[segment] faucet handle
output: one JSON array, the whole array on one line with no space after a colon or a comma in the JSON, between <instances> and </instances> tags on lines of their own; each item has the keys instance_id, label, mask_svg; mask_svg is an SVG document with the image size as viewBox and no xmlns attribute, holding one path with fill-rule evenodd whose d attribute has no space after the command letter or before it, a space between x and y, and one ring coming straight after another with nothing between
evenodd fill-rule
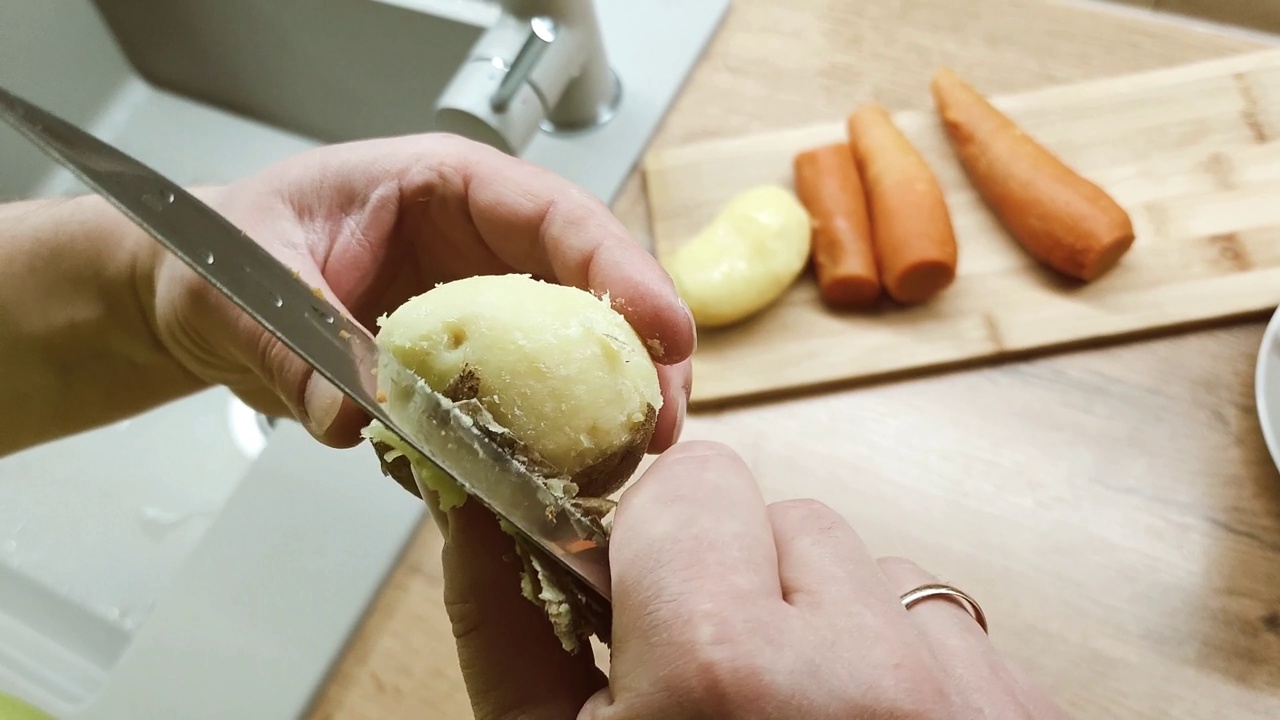
<instances>
[{"instance_id":1,"label":"faucet handle","mask_svg":"<svg viewBox=\"0 0 1280 720\"><path fill-rule=\"evenodd\" d=\"M558 30L555 22L550 17L538 16L530 19L524 41L509 67L505 68L505 74L490 98L490 105L493 111L500 113L505 111L521 86L529 80L531 73L541 58L556 39Z\"/></svg>"}]
</instances>

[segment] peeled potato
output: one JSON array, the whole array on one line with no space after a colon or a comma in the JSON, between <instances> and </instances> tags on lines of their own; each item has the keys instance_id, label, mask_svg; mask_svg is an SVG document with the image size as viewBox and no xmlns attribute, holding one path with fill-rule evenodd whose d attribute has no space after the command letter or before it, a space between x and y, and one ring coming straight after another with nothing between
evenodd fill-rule
<instances>
[{"instance_id":1,"label":"peeled potato","mask_svg":"<svg viewBox=\"0 0 1280 720\"><path fill-rule=\"evenodd\" d=\"M602 519L612 504L597 500L619 489L636 469L651 440L663 401L656 369L642 339L609 302L586 291L513 275L475 277L443 284L408 301L380 321L377 342L382 351L377 381L390 415L410 423L415 394L434 391L484 417L475 425L542 479L549 492L586 514ZM521 588L526 598L543 608L566 650L577 651L581 638L601 628L574 587L574 580L538 560L512 528L503 528L513 535L524 569ZM435 492L444 511L462 504L467 499L462 489L376 421L364 431L377 449L385 471L414 493L419 485Z\"/></svg>"},{"instance_id":2,"label":"peeled potato","mask_svg":"<svg viewBox=\"0 0 1280 720\"><path fill-rule=\"evenodd\" d=\"M651 438L662 397L655 367L639 335L608 302L585 291L514 275L474 277L444 284L414 298L381 320L377 340L385 361L399 364L454 401L476 399L523 447L535 469L551 476L565 476L577 484L580 496L599 497L618 489L635 469Z\"/></svg>"},{"instance_id":3,"label":"peeled potato","mask_svg":"<svg viewBox=\"0 0 1280 720\"><path fill-rule=\"evenodd\" d=\"M811 220L805 208L793 194L780 186L766 185L747 190L732 198L713 221L673 254L664 264L700 327L717 327L737 323L763 310L796 281L808 263L811 245Z\"/></svg>"}]
</instances>

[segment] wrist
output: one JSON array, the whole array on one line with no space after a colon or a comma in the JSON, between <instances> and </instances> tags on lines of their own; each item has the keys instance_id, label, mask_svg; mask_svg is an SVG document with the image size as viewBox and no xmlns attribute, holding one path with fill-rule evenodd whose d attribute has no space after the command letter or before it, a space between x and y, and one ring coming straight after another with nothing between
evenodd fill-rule
<instances>
[{"instance_id":1,"label":"wrist","mask_svg":"<svg viewBox=\"0 0 1280 720\"><path fill-rule=\"evenodd\" d=\"M115 421L200 389L204 384L167 351L154 332L156 312L155 269L162 260L161 247L115 208L95 194L76 197L27 201L0 206L0 365L0 403L7 411L0 415L0 454Z\"/></svg>"}]
</instances>

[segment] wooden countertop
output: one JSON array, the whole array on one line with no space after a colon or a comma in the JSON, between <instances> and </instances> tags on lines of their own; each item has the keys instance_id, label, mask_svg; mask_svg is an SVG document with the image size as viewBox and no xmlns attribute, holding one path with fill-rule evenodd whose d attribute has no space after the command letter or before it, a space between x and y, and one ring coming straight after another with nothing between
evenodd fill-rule
<instances>
[{"instance_id":1,"label":"wooden countertop","mask_svg":"<svg viewBox=\"0 0 1280 720\"><path fill-rule=\"evenodd\" d=\"M877 554L904 554L975 595L989 613L993 643L1046 686L1073 716L1095 718L1280 718L1280 479L1265 451L1254 412L1252 374L1263 325L1261 321L1157 339L691 416L684 437L718 439L740 450L771 498L815 496L845 514ZM1036 0L851 0L735 1L729 17L654 142L655 147L837 119L860 101L875 99L894 109L928 106L927 79L944 62L992 92L1008 92L1201 60L1260 47L1253 41ZM314 718L471 717L441 599L438 531L426 525L403 558L314 708ZM637 175L614 207L640 238L648 238L641 180Z\"/></svg>"}]
</instances>

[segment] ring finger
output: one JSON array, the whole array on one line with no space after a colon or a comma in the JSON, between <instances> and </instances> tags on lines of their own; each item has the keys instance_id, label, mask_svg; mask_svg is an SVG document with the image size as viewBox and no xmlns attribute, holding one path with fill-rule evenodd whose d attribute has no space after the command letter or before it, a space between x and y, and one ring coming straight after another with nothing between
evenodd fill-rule
<instances>
[{"instance_id":1,"label":"ring finger","mask_svg":"<svg viewBox=\"0 0 1280 720\"><path fill-rule=\"evenodd\" d=\"M960 687L985 688L1009 684L1011 680L1003 664L996 655L982 627L961 599L943 595L938 595L918 600L910 609L902 608L947 673L959 681ZM941 583L940 580L910 560L896 557L884 557L877 560L881 572L896 595L900 597L922 586ZM992 683L998 677L1002 682Z\"/></svg>"},{"instance_id":2,"label":"ring finger","mask_svg":"<svg viewBox=\"0 0 1280 720\"><path fill-rule=\"evenodd\" d=\"M1048 718L1066 718L1042 692L998 656L982 628L961 600L947 596L934 596L920 600L904 611L945 672L952 678L951 687L964 695L956 699L969 705L972 710L967 716L980 718L986 714L981 709L1021 707L1025 717ZM909 560L895 557L887 557L876 560L890 587L900 596L922 586L940 583L937 578Z\"/></svg>"}]
</instances>

